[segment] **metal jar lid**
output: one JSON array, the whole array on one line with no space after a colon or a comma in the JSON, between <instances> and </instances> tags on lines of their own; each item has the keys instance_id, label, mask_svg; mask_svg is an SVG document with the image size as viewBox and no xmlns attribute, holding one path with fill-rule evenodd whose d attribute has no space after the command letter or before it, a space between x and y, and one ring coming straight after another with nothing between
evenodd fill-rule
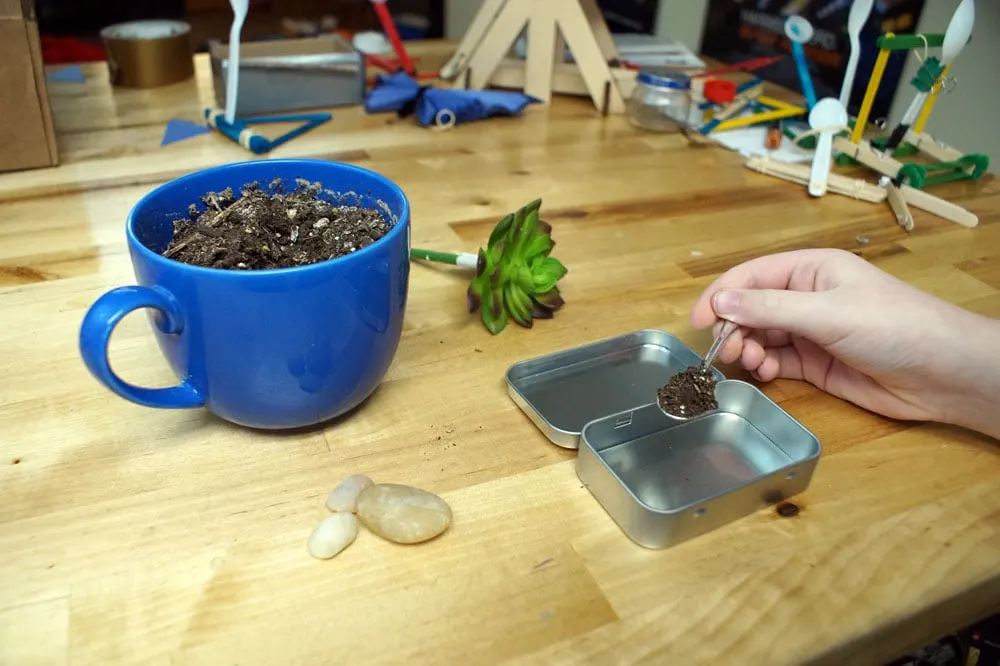
<instances>
[{"instance_id":1,"label":"metal jar lid","mask_svg":"<svg viewBox=\"0 0 1000 666\"><path fill-rule=\"evenodd\" d=\"M660 68L656 70L641 70L637 77L637 81L652 87L665 88L680 90L686 90L690 88L690 78L683 73L672 70Z\"/></svg>"}]
</instances>

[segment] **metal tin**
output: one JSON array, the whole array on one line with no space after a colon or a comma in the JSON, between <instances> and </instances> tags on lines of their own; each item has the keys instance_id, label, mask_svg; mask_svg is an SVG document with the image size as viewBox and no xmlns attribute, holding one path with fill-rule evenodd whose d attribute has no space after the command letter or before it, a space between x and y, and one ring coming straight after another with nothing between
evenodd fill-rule
<instances>
[{"instance_id":1,"label":"metal tin","mask_svg":"<svg viewBox=\"0 0 1000 666\"><path fill-rule=\"evenodd\" d=\"M509 394L514 401L552 442L564 448L578 449L582 429L589 421L655 401L656 392L672 374L701 362L702 358L677 338L663 331L647 329L515 363L506 373ZM722 373L715 369L717 380L726 379Z\"/></svg>"},{"instance_id":2,"label":"metal tin","mask_svg":"<svg viewBox=\"0 0 1000 666\"><path fill-rule=\"evenodd\" d=\"M584 427L576 467L579 477L616 523L633 541L647 548L665 548L698 536L807 489L822 449L815 436L750 383L727 379L718 384L716 393L719 409L688 421L677 421L652 404L591 421Z\"/></svg>"},{"instance_id":3,"label":"metal tin","mask_svg":"<svg viewBox=\"0 0 1000 666\"><path fill-rule=\"evenodd\" d=\"M236 114L242 116L323 107L349 106L363 103L366 86L366 67L363 55L340 36L333 34L300 39L260 41L241 43L239 87ZM217 104L224 109L228 66L228 46L212 40L209 45L214 90Z\"/></svg>"},{"instance_id":4,"label":"metal tin","mask_svg":"<svg viewBox=\"0 0 1000 666\"><path fill-rule=\"evenodd\" d=\"M506 377L511 398L555 445L578 449L576 468L578 476L615 522L637 544L650 548L665 548L698 536L807 489L821 452L820 442L813 434L750 383L725 378L716 368L718 410L684 421L665 414L656 403L656 392L673 373L701 362L702 358L673 335L657 330L643 330L516 363L508 369Z\"/></svg>"}]
</instances>

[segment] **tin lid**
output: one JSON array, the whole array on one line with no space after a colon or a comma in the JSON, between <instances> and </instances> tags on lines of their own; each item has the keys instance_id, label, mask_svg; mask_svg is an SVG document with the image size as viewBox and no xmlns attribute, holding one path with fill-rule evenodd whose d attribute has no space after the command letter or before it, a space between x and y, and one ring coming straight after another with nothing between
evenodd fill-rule
<instances>
[{"instance_id":1,"label":"tin lid","mask_svg":"<svg viewBox=\"0 0 1000 666\"><path fill-rule=\"evenodd\" d=\"M584 426L591 421L624 411L655 403L657 390L675 373L703 361L701 357L677 338L663 331L646 329L516 363L507 370L506 377L510 396L540 430L555 444L570 449L578 448L580 436ZM721 381L726 377L713 367L716 378Z\"/></svg>"}]
</instances>

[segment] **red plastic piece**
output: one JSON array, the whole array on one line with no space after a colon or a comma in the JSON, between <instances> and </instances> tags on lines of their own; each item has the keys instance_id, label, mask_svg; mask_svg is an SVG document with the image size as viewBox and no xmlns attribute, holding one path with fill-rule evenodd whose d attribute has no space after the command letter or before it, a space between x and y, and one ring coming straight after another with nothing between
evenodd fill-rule
<instances>
[{"instance_id":1,"label":"red plastic piece","mask_svg":"<svg viewBox=\"0 0 1000 666\"><path fill-rule=\"evenodd\" d=\"M771 64L785 57L779 54L778 56L763 57L749 60L739 63L697 73L691 78L704 78L730 72L739 71L750 72Z\"/></svg>"},{"instance_id":2,"label":"red plastic piece","mask_svg":"<svg viewBox=\"0 0 1000 666\"><path fill-rule=\"evenodd\" d=\"M715 104L720 105L727 104L735 98L737 88L736 84L731 81L723 79L712 79L704 82L703 95L706 100Z\"/></svg>"},{"instance_id":3,"label":"red plastic piece","mask_svg":"<svg viewBox=\"0 0 1000 666\"><path fill-rule=\"evenodd\" d=\"M78 38L47 36L43 35L40 39L43 58L43 62L47 64L61 64L95 62L105 60L105 51L101 45L87 42Z\"/></svg>"},{"instance_id":4,"label":"red plastic piece","mask_svg":"<svg viewBox=\"0 0 1000 666\"><path fill-rule=\"evenodd\" d=\"M415 69L412 61L403 45L390 12L385 1L373 0L373 4L383 28L396 53L403 71L412 76L415 74Z\"/></svg>"}]
</instances>

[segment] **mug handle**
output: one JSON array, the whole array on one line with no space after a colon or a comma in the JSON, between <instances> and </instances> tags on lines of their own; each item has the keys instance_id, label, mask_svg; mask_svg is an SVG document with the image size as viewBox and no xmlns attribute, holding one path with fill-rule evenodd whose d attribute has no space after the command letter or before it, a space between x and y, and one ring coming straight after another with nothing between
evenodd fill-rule
<instances>
[{"instance_id":1,"label":"mug handle","mask_svg":"<svg viewBox=\"0 0 1000 666\"><path fill-rule=\"evenodd\" d=\"M95 301L86 314L81 325L79 341L80 353L87 367L94 376L109 389L121 397L143 406L163 408L191 408L204 406L204 400L187 381L170 388L144 388L127 383L115 374L110 365L107 354L108 343L114 327L129 313L140 308L151 307L160 311L165 318L164 333L179 334L183 327L179 306L171 294L162 289L137 286L123 286L108 291Z\"/></svg>"}]
</instances>

